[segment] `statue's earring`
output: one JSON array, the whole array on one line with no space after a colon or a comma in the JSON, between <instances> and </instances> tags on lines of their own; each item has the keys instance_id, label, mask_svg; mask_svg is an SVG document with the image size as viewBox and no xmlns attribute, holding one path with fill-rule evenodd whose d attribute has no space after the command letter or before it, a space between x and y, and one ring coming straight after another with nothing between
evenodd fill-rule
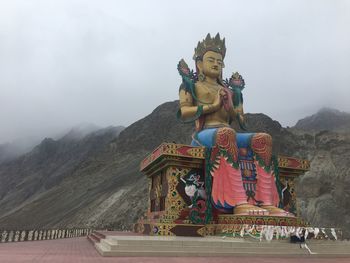
<instances>
[{"instance_id":1,"label":"statue's earring","mask_svg":"<svg viewBox=\"0 0 350 263\"><path fill-rule=\"evenodd\" d=\"M199 72L198 76L198 80L202 82L205 81L205 77L206 78L204 74L200 72Z\"/></svg>"}]
</instances>

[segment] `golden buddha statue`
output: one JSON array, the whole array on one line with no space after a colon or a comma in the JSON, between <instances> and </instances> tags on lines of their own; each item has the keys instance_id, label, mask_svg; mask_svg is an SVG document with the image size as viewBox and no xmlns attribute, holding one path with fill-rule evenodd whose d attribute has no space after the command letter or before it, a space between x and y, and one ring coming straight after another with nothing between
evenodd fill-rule
<instances>
[{"instance_id":1,"label":"golden buddha statue","mask_svg":"<svg viewBox=\"0 0 350 263\"><path fill-rule=\"evenodd\" d=\"M243 78L237 72L228 80L223 80L222 75L226 51L225 39L221 40L218 33L213 39L209 33L204 40L198 43L194 56L196 71L190 70L184 60L179 61L178 69L183 81L179 91L180 105L179 118L190 121L195 121L195 132L192 137L192 146L204 146L210 149L210 158L213 163L208 176L212 176L211 195L211 202L218 210L231 211L237 215L259 215L282 216L292 216L290 213L278 208L279 196L275 182L271 160L272 152L272 137L265 133L236 133L230 125L233 121L237 121L240 125L244 126L243 99L241 92L245 85ZM253 167L248 173L243 175L239 166L242 159Z\"/></svg>"}]
</instances>

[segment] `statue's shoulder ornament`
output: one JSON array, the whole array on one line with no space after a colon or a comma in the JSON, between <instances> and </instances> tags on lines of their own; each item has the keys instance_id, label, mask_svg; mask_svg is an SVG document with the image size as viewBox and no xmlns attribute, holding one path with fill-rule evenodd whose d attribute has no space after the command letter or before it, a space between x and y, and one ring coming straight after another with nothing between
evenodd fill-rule
<instances>
[{"instance_id":1,"label":"statue's shoulder ornament","mask_svg":"<svg viewBox=\"0 0 350 263\"><path fill-rule=\"evenodd\" d=\"M181 59L177 66L179 73L182 78L182 85L181 83L179 93L182 89L183 90L191 94L193 100L198 101L200 101L197 97L195 93L195 84L198 80L196 72L190 69L184 59ZM190 123L202 118L203 106L201 105L197 107L197 111L194 117L186 120L182 120L181 115L181 108L177 113L177 117L185 123Z\"/></svg>"},{"instance_id":2,"label":"statue's shoulder ornament","mask_svg":"<svg viewBox=\"0 0 350 263\"><path fill-rule=\"evenodd\" d=\"M195 72L189 68L188 64L186 63L184 59L181 59L178 64L177 67L179 73L182 78L182 85L180 86L180 90L183 89L188 92L192 94L194 94L195 83L197 80L197 76L196 72Z\"/></svg>"},{"instance_id":3,"label":"statue's shoulder ornament","mask_svg":"<svg viewBox=\"0 0 350 263\"><path fill-rule=\"evenodd\" d=\"M195 90L195 85L198 80L198 77L196 72L190 69L184 59L181 59L177 66L179 73L182 78L182 83L180 86L179 93L181 90L185 90L185 91L190 93L194 101L199 102L202 104L210 104L210 103L202 101L197 97Z\"/></svg>"},{"instance_id":4,"label":"statue's shoulder ornament","mask_svg":"<svg viewBox=\"0 0 350 263\"><path fill-rule=\"evenodd\" d=\"M237 72L236 72L234 73L233 73L230 79L227 79L223 81L225 86L231 90L233 94L233 104L234 108L238 108L242 106L243 104L243 96L242 91L245 87L245 82L242 76ZM242 130L247 130L244 122L242 122L239 116L240 115L237 115L237 119L238 123Z\"/></svg>"},{"instance_id":5,"label":"statue's shoulder ornament","mask_svg":"<svg viewBox=\"0 0 350 263\"><path fill-rule=\"evenodd\" d=\"M243 104L243 96L242 91L245 87L245 82L242 76L237 72L234 72L230 78L223 81L226 86L233 92L233 103L235 107L239 106L239 105Z\"/></svg>"}]
</instances>

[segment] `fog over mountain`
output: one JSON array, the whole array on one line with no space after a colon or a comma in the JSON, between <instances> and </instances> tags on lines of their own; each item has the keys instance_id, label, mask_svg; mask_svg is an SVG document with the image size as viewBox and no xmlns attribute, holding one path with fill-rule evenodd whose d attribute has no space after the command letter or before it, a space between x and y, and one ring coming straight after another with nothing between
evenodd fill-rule
<instances>
[{"instance_id":1,"label":"fog over mountain","mask_svg":"<svg viewBox=\"0 0 350 263\"><path fill-rule=\"evenodd\" d=\"M52 138L57 140L61 139L70 140L78 140L83 138L87 135L91 133L103 129L95 124L89 123L81 123L75 126L52 134L46 134L42 137L36 136L28 137L17 139L11 142L0 144L0 163L12 160L13 159L30 151L37 145L45 138ZM125 127L119 126L118 129L122 130Z\"/></svg>"},{"instance_id":2,"label":"fog over mountain","mask_svg":"<svg viewBox=\"0 0 350 263\"><path fill-rule=\"evenodd\" d=\"M0 144L0 163L7 161L8 161L30 151L32 148L40 142L40 140L35 138L22 138L24 139L13 141L15 142Z\"/></svg>"}]
</instances>

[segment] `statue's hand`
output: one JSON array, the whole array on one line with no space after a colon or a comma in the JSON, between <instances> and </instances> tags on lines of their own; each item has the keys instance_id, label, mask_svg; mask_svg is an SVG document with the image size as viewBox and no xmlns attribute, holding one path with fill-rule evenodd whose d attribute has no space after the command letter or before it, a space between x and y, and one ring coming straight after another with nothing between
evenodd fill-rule
<instances>
[{"instance_id":1,"label":"statue's hand","mask_svg":"<svg viewBox=\"0 0 350 263\"><path fill-rule=\"evenodd\" d=\"M232 98L233 100L233 95L232 91L226 88L223 88L220 93L222 98L222 102L226 111L229 112L230 112L234 109L233 104Z\"/></svg>"},{"instance_id":2,"label":"statue's hand","mask_svg":"<svg viewBox=\"0 0 350 263\"><path fill-rule=\"evenodd\" d=\"M227 92L223 89L225 88L221 88L219 91L220 96L224 99L222 100L227 100L228 98Z\"/></svg>"},{"instance_id":3,"label":"statue's hand","mask_svg":"<svg viewBox=\"0 0 350 263\"><path fill-rule=\"evenodd\" d=\"M213 102L213 107L214 105L215 109L219 109L221 105L222 101L222 94L225 93L222 87L221 89L219 89Z\"/></svg>"}]
</instances>

